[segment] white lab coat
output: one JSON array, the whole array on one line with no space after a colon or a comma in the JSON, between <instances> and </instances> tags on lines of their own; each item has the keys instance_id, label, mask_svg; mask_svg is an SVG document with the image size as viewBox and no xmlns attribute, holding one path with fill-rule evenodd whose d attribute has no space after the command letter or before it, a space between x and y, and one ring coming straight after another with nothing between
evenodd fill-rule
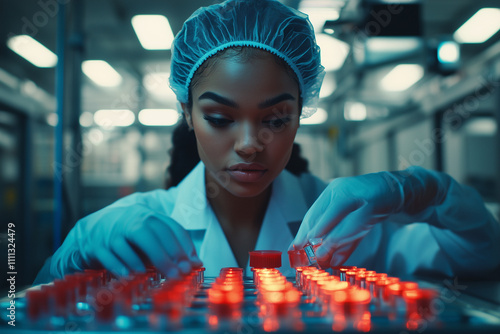
<instances>
[{"instance_id":1,"label":"white lab coat","mask_svg":"<svg viewBox=\"0 0 500 334\"><path fill-rule=\"evenodd\" d=\"M223 231L206 197L205 182L205 166L200 162L194 169L178 186L167 191L161 191L164 196L174 196L175 200L171 203L172 207L170 216L188 231L195 246L196 250L206 269L206 276L218 276L221 268L226 267L238 267L237 262ZM294 272L289 265L287 250L292 241L305 214L316 198L324 189L326 184L317 178L309 174L304 174L299 178L285 170L272 183L272 193L259 234L255 248L257 250L277 250L282 251L282 273L289 276L293 276ZM246 274L251 275L247 262Z\"/></svg>"},{"instance_id":2,"label":"white lab coat","mask_svg":"<svg viewBox=\"0 0 500 334\"><path fill-rule=\"evenodd\" d=\"M416 222L403 214L390 216L391 221L385 221L375 225L359 244L345 264L363 267L403 278L421 274L428 275L451 276L475 273L479 275L489 272L498 271L500 260L500 225L485 208L479 195L471 189L454 183L448 190L445 201L437 207L429 208L431 222ZM171 217L187 230L205 267L207 276L217 276L221 268L238 266L236 260L220 225L206 197L204 164L200 162L177 187L130 195L114 203L110 207L121 207L125 210L130 210L136 205L145 206L151 210ZM282 250L282 273L287 276L293 276L294 272L289 265L287 250L293 239L305 214L327 185L323 181L307 173L297 177L285 170L272 183L272 193L256 245L255 250ZM50 281L54 276L48 260L35 282ZM467 217L458 216L454 207L472 203L472 209L466 209ZM106 223L98 221L100 216L98 212L85 218L88 223ZM74 233L70 233L64 243L70 245L76 242ZM248 263L245 274L250 275ZM452 226L456 232L450 230L445 226Z\"/></svg>"}]
</instances>

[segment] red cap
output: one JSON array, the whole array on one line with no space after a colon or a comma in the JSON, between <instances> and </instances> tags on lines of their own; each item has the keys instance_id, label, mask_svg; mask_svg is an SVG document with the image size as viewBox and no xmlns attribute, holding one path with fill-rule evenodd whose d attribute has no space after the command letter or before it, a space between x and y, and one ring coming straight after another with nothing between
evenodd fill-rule
<instances>
[{"instance_id":1,"label":"red cap","mask_svg":"<svg viewBox=\"0 0 500 334\"><path fill-rule=\"evenodd\" d=\"M282 263L281 262L281 251L267 250L260 250L254 251L249 252L250 258L250 267L257 268L276 268L281 267Z\"/></svg>"},{"instance_id":2,"label":"red cap","mask_svg":"<svg viewBox=\"0 0 500 334\"><path fill-rule=\"evenodd\" d=\"M307 256L304 250L300 249L301 250L292 250L288 251L290 266L293 268L308 266L310 264Z\"/></svg>"}]
</instances>

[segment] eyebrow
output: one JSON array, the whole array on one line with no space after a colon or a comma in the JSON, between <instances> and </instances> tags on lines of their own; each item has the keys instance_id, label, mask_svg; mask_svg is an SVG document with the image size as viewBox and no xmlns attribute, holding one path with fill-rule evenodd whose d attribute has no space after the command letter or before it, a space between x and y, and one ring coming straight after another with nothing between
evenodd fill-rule
<instances>
[{"instance_id":1,"label":"eyebrow","mask_svg":"<svg viewBox=\"0 0 500 334\"><path fill-rule=\"evenodd\" d=\"M288 93L285 93L269 99L259 104L258 106L260 109L264 109L270 107L279 103L283 101L290 100L295 100L295 99L292 95Z\"/></svg>"},{"instance_id":2,"label":"eyebrow","mask_svg":"<svg viewBox=\"0 0 500 334\"><path fill-rule=\"evenodd\" d=\"M237 108L238 104L235 102L229 99L217 94L213 92L204 92L197 100L210 99L216 102L230 107Z\"/></svg>"},{"instance_id":3,"label":"eyebrow","mask_svg":"<svg viewBox=\"0 0 500 334\"><path fill-rule=\"evenodd\" d=\"M204 92L197 100L209 99L221 104L234 108L238 108L240 106L236 102L213 92ZM277 96L264 101L264 102L259 103L258 107L261 109L264 109L277 104L283 101L290 100L296 100L291 94L287 93L282 94Z\"/></svg>"}]
</instances>

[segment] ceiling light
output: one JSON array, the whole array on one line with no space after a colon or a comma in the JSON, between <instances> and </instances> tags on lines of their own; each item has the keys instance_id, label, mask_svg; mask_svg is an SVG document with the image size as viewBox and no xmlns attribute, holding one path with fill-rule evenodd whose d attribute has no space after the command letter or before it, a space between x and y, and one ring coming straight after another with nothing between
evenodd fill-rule
<instances>
[{"instance_id":1,"label":"ceiling light","mask_svg":"<svg viewBox=\"0 0 500 334\"><path fill-rule=\"evenodd\" d=\"M362 103L358 102L346 102L344 108L344 116L345 120L350 121L361 121L366 120L367 116L367 110L366 106Z\"/></svg>"},{"instance_id":2,"label":"ceiling light","mask_svg":"<svg viewBox=\"0 0 500 334\"><path fill-rule=\"evenodd\" d=\"M455 32L453 36L456 41L460 43L483 43L495 34L500 28L500 8L483 8L478 11L469 19Z\"/></svg>"},{"instance_id":3,"label":"ceiling light","mask_svg":"<svg viewBox=\"0 0 500 334\"><path fill-rule=\"evenodd\" d=\"M166 100L176 100L175 94L169 86L168 81L170 73L168 72L156 72L154 73L149 73L144 76L143 80L143 84L146 89L152 94L156 97Z\"/></svg>"},{"instance_id":4,"label":"ceiling light","mask_svg":"<svg viewBox=\"0 0 500 334\"><path fill-rule=\"evenodd\" d=\"M103 109L95 112L94 117L94 122L98 125L105 128L112 127L124 127L129 126L133 124L135 120L135 115L131 110L123 109Z\"/></svg>"},{"instance_id":5,"label":"ceiling light","mask_svg":"<svg viewBox=\"0 0 500 334\"><path fill-rule=\"evenodd\" d=\"M54 127L57 126L58 122L58 114L56 113L49 113L46 117L46 121L49 125Z\"/></svg>"},{"instance_id":6,"label":"ceiling light","mask_svg":"<svg viewBox=\"0 0 500 334\"><path fill-rule=\"evenodd\" d=\"M317 43L320 47L321 51L321 62L324 67L326 71L334 71L340 69L343 65L349 53L349 45L342 41L325 34L316 34L316 39Z\"/></svg>"},{"instance_id":7,"label":"ceiling light","mask_svg":"<svg viewBox=\"0 0 500 334\"><path fill-rule=\"evenodd\" d=\"M383 53L387 54L398 53L398 54L405 53L414 52L420 49L423 43L422 44L421 38L407 37L373 37L366 40L366 46L367 52L374 53Z\"/></svg>"},{"instance_id":8,"label":"ceiling light","mask_svg":"<svg viewBox=\"0 0 500 334\"><path fill-rule=\"evenodd\" d=\"M300 120L300 124L310 125L313 124L321 124L325 123L328 118L328 115L326 111L322 108L318 108L316 112L308 118L304 118Z\"/></svg>"},{"instance_id":9,"label":"ceiling light","mask_svg":"<svg viewBox=\"0 0 500 334\"><path fill-rule=\"evenodd\" d=\"M33 38L27 35L17 35L19 36L14 36L8 39L7 46L13 51L30 62L34 65L41 68L47 68L54 67L57 63L57 55Z\"/></svg>"},{"instance_id":10,"label":"ceiling light","mask_svg":"<svg viewBox=\"0 0 500 334\"><path fill-rule=\"evenodd\" d=\"M308 15L310 21L314 28L314 31L318 32L322 31L326 21L335 21L339 19L340 14L338 9L332 8L320 8L302 7L298 9L304 13Z\"/></svg>"},{"instance_id":11,"label":"ceiling light","mask_svg":"<svg viewBox=\"0 0 500 334\"><path fill-rule=\"evenodd\" d=\"M170 126L174 125L178 122L179 118L179 114L176 110L172 109L144 109L139 112L138 118L140 122L144 125L149 126Z\"/></svg>"},{"instance_id":12,"label":"ceiling light","mask_svg":"<svg viewBox=\"0 0 500 334\"><path fill-rule=\"evenodd\" d=\"M479 117L474 119L473 119L466 123L465 128L466 133L470 135L481 136L495 136L497 132L497 125L494 118Z\"/></svg>"},{"instance_id":13,"label":"ceiling light","mask_svg":"<svg viewBox=\"0 0 500 334\"><path fill-rule=\"evenodd\" d=\"M80 126L84 127L88 127L92 126L93 122L93 118L94 118L93 114L87 111L86 111L82 113L79 118L79 122Z\"/></svg>"},{"instance_id":14,"label":"ceiling light","mask_svg":"<svg viewBox=\"0 0 500 334\"><path fill-rule=\"evenodd\" d=\"M118 72L111 66L106 62L102 60L87 60L82 63L82 70L85 74L88 77L95 83L100 86L107 87L114 87L120 85L122 78Z\"/></svg>"},{"instance_id":15,"label":"ceiling light","mask_svg":"<svg viewBox=\"0 0 500 334\"><path fill-rule=\"evenodd\" d=\"M329 96L335 91L336 87L336 82L334 78L333 77L329 77L329 75L326 75L321 86L319 97L324 98Z\"/></svg>"},{"instance_id":16,"label":"ceiling light","mask_svg":"<svg viewBox=\"0 0 500 334\"><path fill-rule=\"evenodd\" d=\"M168 20L165 16L159 15L137 15L132 18L132 25L139 40L143 48L149 50L169 50L174 39L174 36Z\"/></svg>"},{"instance_id":17,"label":"ceiling light","mask_svg":"<svg viewBox=\"0 0 500 334\"><path fill-rule=\"evenodd\" d=\"M394 67L381 81L381 85L384 90L389 91L403 91L408 89L422 78L424 74L424 70L422 66L415 64L401 64Z\"/></svg>"},{"instance_id":18,"label":"ceiling light","mask_svg":"<svg viewBox=\"0 0 500 334\"><path fill-rule=\"evenodd\" d=\"M459 61L460 55L460 51L459 46L456 42L452 41L445 41L447 42L442 42L438 47L438 60L442 63L455 63Z\"/></svg>"}]
</instances>

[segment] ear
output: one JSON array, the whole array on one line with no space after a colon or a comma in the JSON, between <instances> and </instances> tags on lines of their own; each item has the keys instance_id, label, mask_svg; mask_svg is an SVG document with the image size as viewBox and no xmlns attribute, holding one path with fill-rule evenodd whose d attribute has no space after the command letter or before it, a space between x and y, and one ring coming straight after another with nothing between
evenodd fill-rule
<instances>
[{"instance_id":1,"label":"ear","mask_svg":"<svg viewBox=\"0 0 500 334\"><path fill-rule=\"evenodd\" d=\"M187 123L190 130L193 130L193 126L192 121L191 114L189 109L185 103L181 103L181 107L183 111L183 113Z\"/></svg>"}]
</instances>

